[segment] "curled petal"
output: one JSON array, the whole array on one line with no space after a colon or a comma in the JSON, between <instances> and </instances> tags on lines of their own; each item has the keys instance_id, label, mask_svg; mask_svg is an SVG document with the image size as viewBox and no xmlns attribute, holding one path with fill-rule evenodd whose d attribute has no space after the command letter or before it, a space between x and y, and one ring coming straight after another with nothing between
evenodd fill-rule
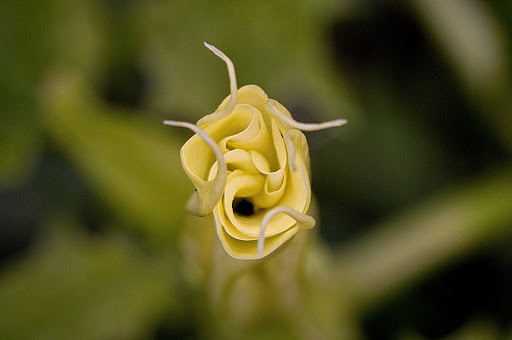
<instances>
[{"instance_id":1,"label":"curled petal","mask_svg":"<svg viewBox=\"0 0 512 340\"><path fill-rule=\"evenodd\" d=\"M300 230L305 230L313 228L315 226L316 222L314 218L308 215L299 212L295 210L285 206L279 206L271 210L266 213L262 220L260 230L257 247L258 257L261 257L264 245L265 237L265 231L270 219L276 215L281 213L285 213L289 215L297 221Z\"/></svg>"},{"instance_id":2,"label":"curled petal","mask_svg":"<svg viewBox=\"0 0 512 340\"><path fill-rule=\"evenodd\" d=\"M231 95L228 103L226 107L219 111L204 117L197 122L197 125L202 128L215 121L221 119L231 113L235 106L237 102L237 83L235 69L233 64L231 60L221 51L215 47L205 42L204 41L204 45L225 62L227 67L229 76L230 84L230 91Z\"/></svg>"},{"instance_id":3,"label":"curled petal","mask_svg":"<svg viewBox=\"0 0 512 340\"><path fill-rule=\"evenodd\" d=\"M196 125L190 123L168 120L163 123L171 126L184 127L190 129L198 135L212 150L216 158L218 169L217 174L214 179L207 181L201 181L201 186L196 193L193 194L187 206L190 212L199 216L204 216L211 212L220 200L223 194L227 179L227 166L222 152L217 144L209 135Z\"/></svg>"},{"instance_id":4,"label":"curled petal","mask_svg":"<svg viewBox=\"0 0 512 340\"><path fill-rule=\"evenodd\" d=\"M260 172L252 160L251 155L248 151L241 149L235 149L228 152L224 154L225 160L228 166L232 166L237 169L239 169L254 175L259 174Z\"/></svg>"},{"instance_id":5,"label":"curled petal","mask_svg":"<svg viewBox=\"0 0 512 340\"><path fill-rule=\"evenodd\" d=\"M290 132L294 130L288 130L285 134L285 141L287 146L288 152L288 163L291 170L291 171L295 172L296 171L295 158L296 155L295 146Z\"/></svg>"}]
</instances>

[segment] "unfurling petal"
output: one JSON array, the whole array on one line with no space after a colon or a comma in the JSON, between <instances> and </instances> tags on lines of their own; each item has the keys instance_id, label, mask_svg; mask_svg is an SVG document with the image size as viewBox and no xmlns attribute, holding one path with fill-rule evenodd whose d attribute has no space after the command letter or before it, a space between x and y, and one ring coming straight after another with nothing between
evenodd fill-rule
<instances>
[{"instance_id":1,"label":"unfurling petal","mask_svg":"<svg viewBox=\"0 0 512 340\"><path fill-rule=\"evenodd\" d=\"M267 212L262 221L258 241L258 257L261 257L264 245L265 239L265 230L271 218L278 214L283 213L287 214L294 218L297 221L299 230L305 230L310 229L314 227L316 223L315 219L309 215L303 214L295 210L285 206L279 206Z\"/></svg>"},{"instance_id":2,"label":"unfurling petal","mask_svg":"<svg viewBox=\"0 0 512 340\"><path fill-rule=\"evenodd\" d=\"M198 178L194 180L197 190L197 192L193 194L187 205L187 209L192 213L199 216L205 216L211 212L221 198L226 184L227 174L227 166L222 152L214 140L197 126L190 123L167 120L163 124L174 126L189 128L201 137L201 138L213 151L217 160L217 164L218 168L217 175L214 179L207 181Z\"/></svg>"}]
</instances>

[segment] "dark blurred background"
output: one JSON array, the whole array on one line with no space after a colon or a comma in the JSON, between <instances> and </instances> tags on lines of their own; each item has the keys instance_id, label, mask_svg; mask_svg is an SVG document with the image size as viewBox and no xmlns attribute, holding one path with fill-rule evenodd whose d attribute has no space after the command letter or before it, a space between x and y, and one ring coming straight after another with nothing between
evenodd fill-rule
<instances>
[{"instance_id":1,"label":"dark blurred background","mask_svg":"<svg viewBox=\"0 0 512 340\"><path fill-rule=\"evenodd\" d=\"M116 1L54 0L45 2L27 1L0 4L0 261L0 335L7 339L82 338L92 339L131 338L168 339L201 337L207 314L201 311L201 295L187 286L187 268L182 269L181 255L186 199L193 189L180 168L179 149L190 133L161 126L162 119L193 121L213 111L229 92L225 66L202 45L204 40L223 50L234 61L240 86L254 82L287 107L298 121L315 122L346 117L350 124L337 130L307 134L311 149L313 189L320 215L320 242L342 277L338 287L356 295L350 324L359 339L512 339L512 131L511 68L512 4L509 0L309 1Z\"/></svg>"}]
</instances>

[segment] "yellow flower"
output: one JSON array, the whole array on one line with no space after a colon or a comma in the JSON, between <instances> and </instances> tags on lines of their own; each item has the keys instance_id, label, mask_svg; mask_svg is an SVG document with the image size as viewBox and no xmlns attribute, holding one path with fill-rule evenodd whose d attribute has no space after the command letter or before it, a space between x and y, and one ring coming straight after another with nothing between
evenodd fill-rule
<instances>
[{"instance_id":1,"label":"yellow flower","mask_svg":"<svg viewBox=\"0 0 512 340\"><path fill-rule=\"evenodd\" d=\"M225 62L229 73L231 94L223 101L215 112L200 119L196 124L164 120L164 124L189 128L196 134L187 141L181 150L181 158L184 171L197 189L187 204L188 211L199 216L211 215L220 242L227 253L236 259L254 259L261 258L271 253L300 231L314 227L316 221L307 214L311 199L308 141L300 130L309 131L344 125L347 120L340 119L319 124L307 124L296 122L286 108L276 101L268 98L264 91L256 85L247 85L237 90L235 71L231 60L215 47L205 43L207 47Z\"/></svg>"}]
</instances>

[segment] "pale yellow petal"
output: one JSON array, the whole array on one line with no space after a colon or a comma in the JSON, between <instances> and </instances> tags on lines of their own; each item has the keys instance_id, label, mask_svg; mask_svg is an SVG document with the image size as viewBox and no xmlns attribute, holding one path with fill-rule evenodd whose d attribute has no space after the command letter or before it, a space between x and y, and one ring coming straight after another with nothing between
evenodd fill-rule
<instances>
[{"instance_id":1,"label":"pale yellow petal","mask_svg":"<svg viewBox=\"0 0 512 340\"><path fill-rule=\"evenodd\" d=\"M224 204L222 200L221 200L218 205L214 210L213 213L215 219L219 224L216 226L223 229L230 237L238 240L249 241L256 241L258 237L254 236L250 236L243 233L238 230L233 224L226 214L226 209L224 208Z\"/></svg>"},{"instance_id":2,"label":"pale yellow petal","mask_svg":"<svg viewBox=\"0 0 512 340\"><path fill-rule=\"evenodd\" d=\"M186 173L191 179L195 177L206 180L211 167L215 161L215 155L209 146L196 134L186 142L182 148L182 162ZM214 141L218 142L227 137L241 132L246 129L253 119L255 113L251 110L243 109L241 110L235 110L228 116L206 127L204 130ZM226 152L222 147L221 145L221 151Z\"/></svg>"},{"instance_id":3,"label":"pale yellow petal","mask_svg":"<svg viewBox=\"0 0 512 340\"><path fill-rule=\"evenodd\" d=\"M274 171L270 171L270 164L266 166L268 162L264 156L258 153L251 151L252 156L255 164L261 172L267 176L263 190L259 194L254 197L254 202L261 207L265 208L270 207L277 203L281 198L284 192L286 184L285 168L287 160L287 155L281 132L279 126L276 121L272 118L272 138L275 151L277 158L277 164L278 168Z\"/></svg>"},{"instance_id":4,"label":"pale yellow petal","mask_svg":"<svg viewBox=\"0 0 512 340\"><path fill-rule=\"evenodd\" d=\"M233 211L233 206L235 199L248 198L250 202L250 197L256 194L261 190L263 182L263 177L259 175L256 176L248 174L240 170L234 170L228 177L223 201L219 205L218 217L221 221L227 233L236 238L243 239L250 239L254 238L254 235L248 235L240 231L240 229L236 226L239 224L238 219L241 217Z\"/></svg>"},{"instance_id":5,"label":"pale yellow petal","mask_svg":"<svg viewBox=\"0 0 512 340\"><path fill-rule=\"evenodd\" d=\"M292 168L291 161L296 167L297 163L295 162L301 162L307 165L308 174L311 175L310 168L310 162L309 149L308 144L306 138L302 132L296 129L291 129L286 132L285 138L290 142L287 145L288 154L294 154L293 159L289 158L290 168L294 171L296 171ZM299 156L299 159L295 158Z\"/></svg>"},{"instance_id":6,"label":"pale yellow petal","mask_svg":"<svg viewBox=\"0 0 512 340\"><path fill-rule=\"evenodd\" d=\"M235 228L243 234L252 237L257 237L259 234L262 220L269 209L263 209L254 203L253 197L249 197L254 206L254 214L247 216L231 213L232 209L231 205L236 194L234 187L230 187L230 179L228 179L224 199L224 208L228 217L225 223L226 228ZM287 206L302 213L306 213L310 202L310 192L309 181L306 168L303 163L295 172L288 171L288 184L284 193L278 204ZM296 223L294 219L289 216L284 214L280 214L271 220L266 229L266 236L271 236L281 233L290 228Z\"/></svg>"},{"instance_id":7,"label":"pale yellow petal","mask_svg":"<svg viewBox=\"0 0 512 340\"><path fill-rule=\"evenodd\" d=\"M284 195L278 204L286 206L303 213L307 212L311 198L311 191L309 177L306 164L303 162L297 162L297 170L294 172L288 170L288 183Z\"/></svg>"},{"instance_id":8,"label":"pale yellow petal","mask_svg":"<svg viewBox=\"0 0 512 340\"><path fill-rule=\"evenodd\" d=\"M305 214L299 212L286 206L277 206L266 213L266 214L261 223L260 232L258 239L257 252L258 250L258 256L261 257L263 252L264 247L266 238L266 228L272 218L274 218L276 215L285 213L293 218L297 221L297 226L299 230L305 230L313 228L316 223L314 218Z\"/></svg>"},{"instance_id":9,"label":"pale yellow petal","mask_svg":"<svg viewBox=\"0 0 512 340\"><path fill-rule=\"evenodd\" d=\"M200 187L201 191L197 190L197 194L192 195L192 196L187 205L190 212L199 216L204 216L210 213L221 198L226 184L227 174L227 166L224 160L224 157L220 149L214 140L210 136L197 126L186 122L182 122L168 120L163 123L172 126L184 127L192 130L201 138L203 142L212 152L218 163L219 170L217 175L213 179L206 181L200 178L194 177L190 178L196 187ZM183 147L181 152L182 160L183 158Z\"/></svg>"},{"instance_id":10,"label":"pale yellow petal","mask_svg":"<svg viewBox=\"0 0 512 340\"><path fill-rule=\"evenodd\" d=\"M266 157L265 157L260 153L256 151L252 150L251 149L250 153L252 161L255 166L262 174L266 174L271 172L270 167L270 165Z\"/></svg>"},{"instance_id":11,"label":"pale yellow petal","mask_svg":"<svg viewBox=\"0 0 512 340\"><path fill-rule=\"evenodd\" d=\"M195 135L187 141L181 150L181 154L182 164L185 172L196 188L197 192L193 194L187 205L187 209L191 212L202 216L210 212L222 196L223 187L219 189L219 181L212 182L207 179L213 165L218 158L210 146L203 141L202 137ZM250 124L254 118L254 110L245 108L247 109L234 110L231 114L216 122L206 127L204 131L214 142L225 137L237 134L245 130ZM225 173L218 179L224 179ZM223 153L222 149L219 153Z\"/></svg>"},{"instance_id":12,"label":"pale yellow petal","mask_svg":"<svg viewBox=\"0 0 512 340\"><path fill-rule=\"evenodd\" d=\"M284 175L286 169L281 169L276 172L270 174L266 177L265 182L261 191L252 198L254 204L260 206L258 207L267 208L276 205L282 197L286 189L288 176Z\"/></svg>"},{"instance_id":13,"label":"pale yellow petal","mask_svg":"<svg viewBox=\"0 0 512 340\"><path fill-rule=\"evenodd\" d=\"M257 240L251 241L244 241L233 238L222 228L221 228L217 222L217 233L221 244L227 253L234 258L247 260L263 258L273 252L295 235L296 235L299 230L296 223L294 227L290 228L284 232L274 236L266 238L264 246L260 256L258 255Z\"/></svg>"},{"instance_id":14,"label":"pale yellow petal","mask_svg":"<svg viewBox=\"0 0 512 340\"><path fill-rule=\"evenodd\" d=\"M224 154L224 157L229 169L233 170L234 169L238 169L255 175L261 173L256 166L255 166L250 153L248 151L241 149L235 149L228 152Z\"/></svg>"},{"instance_id":15,"label":"pale yellow petal","mask_svg":"<svg viewBox=\"0 0 512 340\"><path fill-rule=\"evenodd\" d=\"M265 92L257 85L246 85L237 90L237 104L248 104L257 109L261 112L263 112L265 104L269 99ZM221 103L215 112L222 110L226 107L228 103L231 99L231 95L228 95ZM207 117L211 115L205 116Z\"/></svg>"},{"instance_id":16,"label":"pale yellow petal","mask_svg":"<svg viewBox=\"0 0 512 340\"><path fill-rule=\"evenodd\" d=\"M279 168L283 168L287 162L287 153L284 140L283 141L283 136L286 132L285 127L277 120L271 117L270 116L270 120L272 128L272 138L276 153L278 161Z\"/></svg>"},{"instance_id":17,"label":"pale yellow petal","mask_svg":"<svg viewBox=\"0 0 512 340\"><path fill-rule=\"evenodd\" d=\"M268 128L264 122L261 113L253 107L244 104L236 107L237 111L239 107L250 108L254 113L254 119L247 128L243 131L226 139L226 145L227 149L240 149L256 151L264 155L271 166L276 167L277 165L274 146L270 137Z\"/></svg>"}]
</instances>

